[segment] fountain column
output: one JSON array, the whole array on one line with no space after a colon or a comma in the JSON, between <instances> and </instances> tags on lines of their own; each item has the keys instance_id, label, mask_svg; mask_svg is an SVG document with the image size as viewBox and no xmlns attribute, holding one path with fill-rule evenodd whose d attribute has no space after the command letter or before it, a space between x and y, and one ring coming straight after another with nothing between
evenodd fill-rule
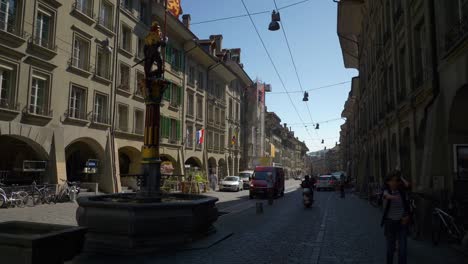
<instances>
[{"instance_id":1,"label":"fountain column","mask_svg":"<svg viewBox=\"0 0 468 264\"><path fill-rule=\"evenodd\" d=\"M142 179L140 195L147 197L156 197L160 195L161 175L161 163L159 147L160 149L160 107L163 94L167 86L167 81L161 79L156 80L151 80L140 83L145 99L146 111L145 117L144 140L144 144L142 148L143 179ZM146 86L150 85L152 86L149 90Z\"/></svg>"}]
</instances>

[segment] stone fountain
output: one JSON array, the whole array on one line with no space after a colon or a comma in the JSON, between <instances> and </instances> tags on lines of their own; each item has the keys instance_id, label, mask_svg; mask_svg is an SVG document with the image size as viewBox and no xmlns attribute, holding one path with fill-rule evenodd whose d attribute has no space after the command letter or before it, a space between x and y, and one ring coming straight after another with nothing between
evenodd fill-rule
<instances>
[{"instance_id":1,"label":"stone fountain","mask_svg":"<svg viewBox=\"0 0 468 264\"><path fill-rule=\"evenodd\" d=\"M163 194L160 189L161 181L161 163L159 149L160 143L160 108L162 96L168 84L163 78L164 70L164 62L161 57L160 48L165 46L166 38L161 36L159 25L154 21L145 42L144 54L145 58L139 63L144 63L145 73L145 80L139 84L145 98L146 109L144 139L144 144L142 151L143 178L141 185L141 190L133 194L116 194L88 197L80 197L78 201L79 207L76 215L79 226L87 227L87 231L84 249L86 253L111 254L138 254L163 250L187 243L214 231L213 224L218 219L218 213L215 203L219 199L200 195L178 194ZM159 66L157 70L152 70L154 62Z\"/></svg>"}]
</instances>

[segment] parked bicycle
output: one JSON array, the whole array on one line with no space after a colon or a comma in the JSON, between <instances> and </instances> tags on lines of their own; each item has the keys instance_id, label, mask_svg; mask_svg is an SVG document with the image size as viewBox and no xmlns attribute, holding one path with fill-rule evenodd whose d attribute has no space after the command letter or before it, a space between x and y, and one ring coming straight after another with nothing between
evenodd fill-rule
<instances>
[{"instance_id":1,"label":"parked bicycle","mask_svg":"<svg viewBox=\"0 0 468 264\"><path fill-rule=\"evenodd\" d=\"M418 220L417 207L417 197L422 194L412 192L410 193L409 194L410 216L411 222L410 220L409 229L409 233L412 238L415 239L419 238L421 228L419 218Z\"/></svg>"},{"instance_id":2,"label":"parked bicycle","mask_svg":"<svg viewBox=\"0 0 468 264\"><path fill-rule=\"evenodd\" d=\"M61 180L65 183L61 185L59 185L59 189L57 194L53 197L53 201L54 203L61 202L75 201L78 194L79 194L80 190L79 186L79 182L71 182L63 180Z\"/></svg>"},{"instance_id":3,"label":"parked bicycle","mask_svg":"<svg viewBox=\"0 0 468 264\"><path fill-rule=\"evenodd\" d=\"M33 206L37 205L42 203L49 204L51 203L54 197L54 196L50 187L46 186L46 185L40 188L38 188L36 183L35 180L32 184L32 191L30 195L30 197L32 201Z\"/></svg>"},{"instance_id":4,"label":"parked bicycle","mask_svg":"<svg viewBox=\"0 0 468 264\"><path fill-rule=\"evenodd\" d=\"M14 207L21 207L21 208L25 206L29 198L29 196L27 192L23 191L11 191L9 195L8 194L4 189L0 187L0 207L7 207L5 208Z\"/></svg>"},{"instance_id":5,"label":"parked bicycle","mask_svg":"<svg viewBox=\"0 0 468 264\"><path fill-rule=\"evenodd\" d=\"M376 185L372 186L369 192L369 203L375 207L380 207L381 205L382 187L381 189L380 185Z\"/></svg>"},{"instance_id":6,"label":"parked bicycle","mask_svg":"<svg viewBox=\"0 0 468 264\"><path fill-rule=\"evenodd\" d=\"M438 245L441 239L441 237L447 235L449 240L457 243L461 243L465 235L465 230L462 224L457 219L446 212L439 208L435 207L432 212L432 241L434 245Z\"/></svg>"}]
</instances>

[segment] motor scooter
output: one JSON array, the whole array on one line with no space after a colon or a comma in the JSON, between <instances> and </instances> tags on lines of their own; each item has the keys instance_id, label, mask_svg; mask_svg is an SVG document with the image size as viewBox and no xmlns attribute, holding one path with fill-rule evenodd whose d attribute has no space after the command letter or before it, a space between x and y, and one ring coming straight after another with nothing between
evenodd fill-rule
<instances>
[{"instance_id":1,"label":"motor scooter","mask_svg":"<svg viewBox=\"0 0 468 264\"><path fill-rule=\"evenodd\" d=\"M304 207L308 208L312 206L313 202L312 190L309 188L303 188L303 201Z\"/></svg>"}]
</instances>

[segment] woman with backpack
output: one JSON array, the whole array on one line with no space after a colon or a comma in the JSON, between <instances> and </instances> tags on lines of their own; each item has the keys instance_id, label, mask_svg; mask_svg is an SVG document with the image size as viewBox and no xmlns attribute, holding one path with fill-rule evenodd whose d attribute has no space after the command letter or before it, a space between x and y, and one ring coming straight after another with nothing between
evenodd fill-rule
<instances>
[{"instance_id":1,"label":"woman with backpack","mask_svg":"<svg viewBox=\"0 0 468 264\"><path fill-rule=\"evenodd\" d=\"M398 170L389 174L386 179L385 182L386 187L383 193L384 215L383 213L381 224L384 228L384 232L387 244L387 255L386 253L387 264L393 264L393 259L397 244L398 242L398 264L407 264L407 240L408 228L410 220L410 207L406 191L405 190L409 185L407 181L401 177L401 174Z\"/></svg>"}]
</instances>

